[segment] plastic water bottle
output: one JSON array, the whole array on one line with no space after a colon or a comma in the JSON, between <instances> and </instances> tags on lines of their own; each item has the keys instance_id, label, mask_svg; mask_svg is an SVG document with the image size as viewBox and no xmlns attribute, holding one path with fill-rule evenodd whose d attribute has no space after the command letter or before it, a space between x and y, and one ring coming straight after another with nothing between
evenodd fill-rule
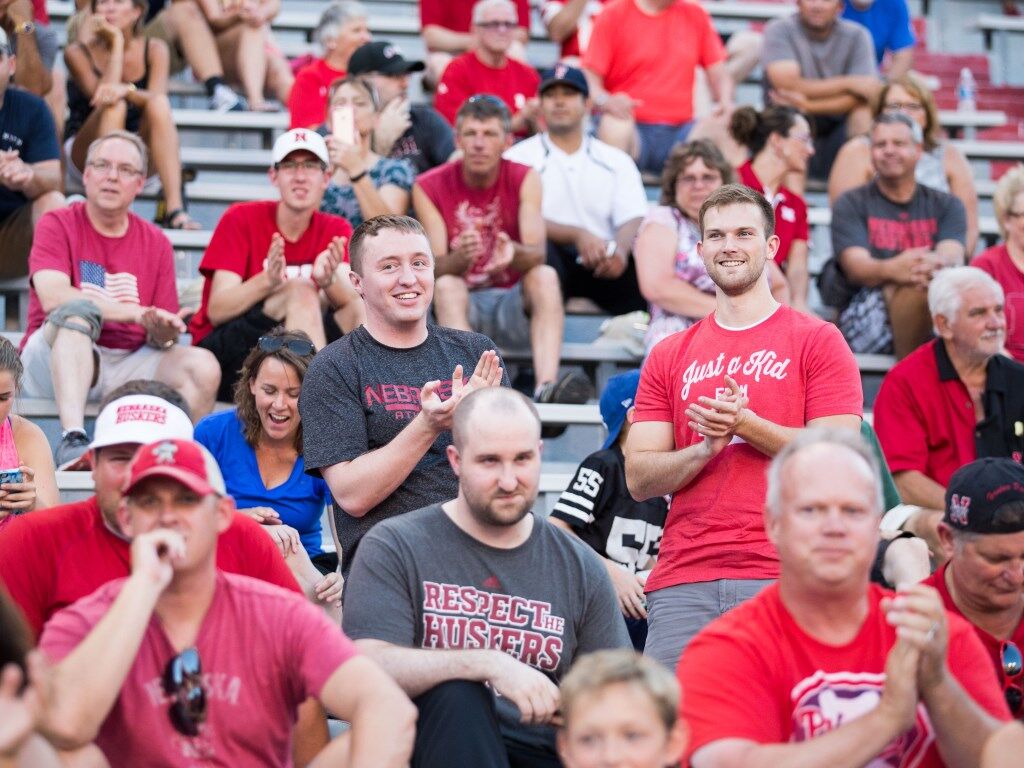
<instances>
[{"instance_id":1,"label":"plastic water bottle","mask_svg":"<svg viewBox=\"0 0 1024 768\"><path fill-rule=\"evenodd\" d=\"M972 73L969 68L963 67L960 72L959 81L957 90L958 106L958 111L974 111L978 108L976 99L977 89L976 83Z\"/></svg>"}]
</instances>

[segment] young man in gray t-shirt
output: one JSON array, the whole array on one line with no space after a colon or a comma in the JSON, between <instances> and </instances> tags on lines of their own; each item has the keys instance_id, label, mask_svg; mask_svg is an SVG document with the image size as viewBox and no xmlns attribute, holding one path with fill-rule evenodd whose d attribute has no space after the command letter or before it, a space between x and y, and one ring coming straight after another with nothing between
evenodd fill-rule
<instances>
[{"instance_id":1,"label":"young man in gray t-shirt","mask_svg":"<svg viewBox=\"0 0 1024 768\"><path fill-rule=\"evenodd\" d=\"M560 766L555 751L553 722L559 707L557 683L579 655L603 648L628 647L630 643L608 574L590 547L530 512L538 492L541 462L540 422L533 404L519 393L502 387L470 393L456 409L447 456L459 480L458 497L381 523L365 537L350 574L343 622L346 633L394 678L420 708L414 764L422 767L527 765L542 768Z\"/></svg>"},{"instance_id":2,"label":"young man in gray t-shirt","mask_svg":"<svg viewBox=\"0 0 1024 768\"><path fill-rule=\"evenodd\" d=\"M326 479L334 500L334 522L343 572L347 574L361 537L379 520L453 497L458 485L444 457L450 438L451 415L457 402L472 389L508 383L492 341L483 335L426 325L434 284L434 262L427 239L418 221L403 216L382 216L367 220L353 233L350 250L353 283L366 305L366 324L325 348L315 357L304 379L299 406L304 425L303 443L306 472Z\"/></svg>"}]
</instances>

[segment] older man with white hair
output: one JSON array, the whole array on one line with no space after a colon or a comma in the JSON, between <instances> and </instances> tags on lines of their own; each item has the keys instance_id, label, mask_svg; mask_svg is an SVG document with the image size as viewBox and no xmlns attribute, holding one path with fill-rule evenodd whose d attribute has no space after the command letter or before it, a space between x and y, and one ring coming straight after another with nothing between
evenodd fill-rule
<instances>
[{"instance_id":1,"label":"older man with white hair","mask_svg":"<svg viewBox=\"0 0 1024 768\"><path fill-rule=\"evenodd\" d=\"M965 464L984 457L1008 457L1020 462L1024 456L1024 366L1003 354L1006 331L1003 289L990 275L972 266L941 270L929 284L928 304L938 338L920 347L892 368L882 383L874 408L874 426L903 502L921 508L903 519L886 517L885 526L910 530L925 538L940 561L945 559L936 528L943 514L945 489L953 472Z\"/></svg>"}]
</instances>

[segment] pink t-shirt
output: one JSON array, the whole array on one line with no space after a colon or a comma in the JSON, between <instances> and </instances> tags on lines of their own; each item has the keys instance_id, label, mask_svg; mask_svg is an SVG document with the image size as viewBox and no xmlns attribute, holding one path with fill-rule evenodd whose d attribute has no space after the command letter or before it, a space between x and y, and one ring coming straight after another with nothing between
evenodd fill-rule
<instances>
[{"instance_id":1,"label":"pink t-shirt","mask_svg":"<svg viewBox=\"0 0 1024 768\"><path fill-rule=\"evenodd\" d=\"M334 670L358 654L354 644L316 607L295 594L248 577L218 572L216 592L196 638L207 696L207 718L196 737L181 736L173 726L168 713L170 702L160 683L168 661L177 654L155 615L151 618L134 661L114 705L101 726L96 742L113 766L291 766L291 734L298 705L310 697L317 697ZM89 596L56 614L45 626L39 647L55 662L64 658L88 635L114 602L126 579L109 582Z\"/></svg>"},{"instance_id":2,"label":"pink t-shirt","mask_svg":"<svg viewBox=\"0 0 1024 768\"><path fill-rule=\"evenodd\" d=\"M1006 346L1007 350L1016 360L1024 362L1024 273L1012 260L1005 243L990 247L972 260L971 266L977 267L988 273L1002 286L1005 296L1005 311L1007 327Z\"/></svg>"},{"instance_id":3,"label":"pink t-shirt","mask_svg":"<svg viewBox=\"0 0 1024 768\"><path fill-rule=\"evenodd\" d=\"M463 179L461 162L448 163L426 172L417 179L417 183L438 210L445 222L450 250L463 230L476 227L482 237L484 253L489 255L474 263L464 276L470 288L496 287L503 288L514 286L522 276L518 272L509 268L495 275L488 274L485 269L490 260L498 233L504 231L517 243L520 239L519 224L520 190L531 167L501 159L497 182L487 189L470 188Z\"/></svg>"},{"instance_id":4,"label":"pink t-shirt","mask_svg":"<svg viewBox=\"0 0 1024 768\"><path fill-rule=\"evenodd\" d=\"M754 327L736 331L717 324L714 313L683 332L672 335L655 346L643 369L635 402L635 422L656 421L673 423L676 450L704 439L687 426L686 408L702 396L715 397L725 393L725 375L733 377L748 396L750 409L759 416L781 426L800 428L812 419L843 414L862 415L863 398L857 362L836 326L781 305L772 315ZM673 494L657 564L647 583L648 592L679 584L723 579L770 579L779 577L777 553L765 534L763 515L769 457L736 436L731 443L688 484Z\"/></svg>"},{"instance_id":5,"label":"pink t-shirt","mask_svg":"<svg viewBox=\"0 0 1024 768\"><path fill-rule=\"evenodd\" d=\"M154 306L176 313L179 308L171 243L159 228L129 212L127 232L121 237L107 237L96 231L88 220L85 203L74 203L67 207L46 213L37 223L29 260L29 276L41 270L55 270L70 276L72 287L80 289L87 298L95 297L108 301L147 306ZM140 325L117 322L103 322L98 344L107 348L136 350L146 342L146 332ZM24 340L43 324L46 316L33 285L30 290L28 325Z\"/></svg>"}]
</instances>

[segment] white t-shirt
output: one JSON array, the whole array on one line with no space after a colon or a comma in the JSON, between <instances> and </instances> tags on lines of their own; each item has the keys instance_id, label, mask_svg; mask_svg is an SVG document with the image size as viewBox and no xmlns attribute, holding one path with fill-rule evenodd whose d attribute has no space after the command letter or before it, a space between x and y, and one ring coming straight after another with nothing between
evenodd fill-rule
<instances>
[{"instance_id":1,"label":"white t-shirt","mask_svg":"<svg viewBox=\"0 0 1024 768\"><path fill-rule=\"evenodd\" d=\"M647 215L648 203L640 174L633 160L624 152L589 136L585 137L580 149L570 155L555 146L545 134L538 134L515 145L504 153L506 159L533 167L541 175L543 191L542 214L545 220L584 229L605 240L613 239L618 228L627 221Z\"/></svg>"}]
</instances>

